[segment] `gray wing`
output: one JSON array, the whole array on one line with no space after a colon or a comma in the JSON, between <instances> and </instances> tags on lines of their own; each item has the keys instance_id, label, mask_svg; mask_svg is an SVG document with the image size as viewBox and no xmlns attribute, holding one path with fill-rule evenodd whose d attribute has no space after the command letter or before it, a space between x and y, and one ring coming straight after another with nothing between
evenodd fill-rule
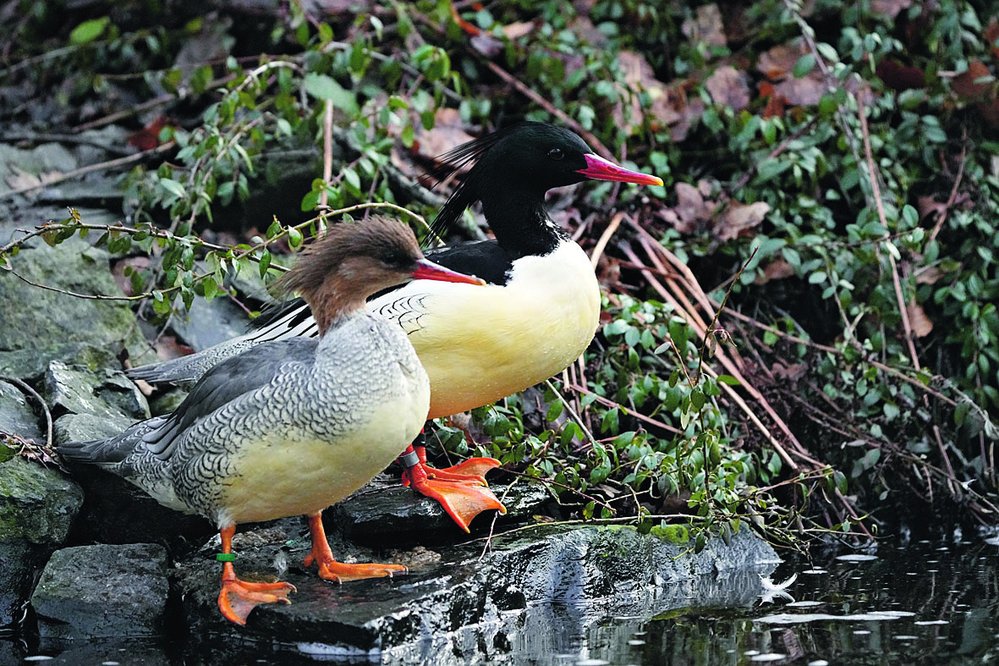
<instances>
[{"instance_id":1,"label":"gray wing","mask_svg":"<svg viewBox=\"0 0 999 666\"><path fill-rule=\"evenodd\" d=\"M213 367L258 345L272 341L285 340L295 337L314 337L318 335L318 329L307 305L298 300L289 307L248 333L233 339L224 341L199 352L167 361L141 366L127 370L128 376L133 379L146 381L155 384L163 383L186 384L195 382Z\"/></svg>"},{"instance_id":2,"label":"gray wing","mask_svg":"<svg viewBox=\"0 0 999 666\"><path fill-rule=\"evenodd\" d=\"M272 341L255 346L239 355L225 360L212 368L199 380L183 403L169 416L161 426L144 434L142 440L148 451L163 461L171 457L182 434L201 419L227 404L270 383L275 377L286 371L289 364L303 364L312 365L315 359L318 340L314 338L292 338L286 340Z\"/></svg>"}]
</instances>

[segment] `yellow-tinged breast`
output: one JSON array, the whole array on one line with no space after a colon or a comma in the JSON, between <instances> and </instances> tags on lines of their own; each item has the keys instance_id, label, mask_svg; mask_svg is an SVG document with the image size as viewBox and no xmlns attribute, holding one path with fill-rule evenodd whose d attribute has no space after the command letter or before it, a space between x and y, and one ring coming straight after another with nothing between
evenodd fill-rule
<instances>
[{"instance_id":1,"label":"yellow-tinged breast","mask_svg":"<svg viewBox=\"0 0 999 666\"><path fill-rule=\"evenodd\" d=\"M426 382L416 382L412 390L373 405L367 415L351 430L333 441L322 441L305 433L275 432L263 439L241 448L232 461L234 474L224 481L219 524L263 521L291 515L308 514L324 509L351 494L388 466L419 433L425 420L429 397Z\"/></svg>"}]
</instances>

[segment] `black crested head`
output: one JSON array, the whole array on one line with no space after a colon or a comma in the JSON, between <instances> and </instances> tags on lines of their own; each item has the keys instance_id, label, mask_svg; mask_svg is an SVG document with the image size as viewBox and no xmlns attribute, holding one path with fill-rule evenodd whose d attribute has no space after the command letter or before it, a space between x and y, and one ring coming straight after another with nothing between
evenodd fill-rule
<instances>
[{"instance_id":1,"label":"black crested head","mask_svg":"<svg viewBox=\"0 0 999 666\"><path fill-rule=\"evenodd\" d=\"M442 208L431 227L433 233L441 237L467 207L480 200L487 206L490 198L522 197L525 204L542 207L545 193L550 189L580 182L588 178L579 171L587 167L585 154L592 154L592 150L579 136L567 129L540 122L522 122L464 144L438 158L441 164L430 173L440 182L464 167L471 165L470 170ZM490 220L495 231L495 221Z\"/></svg>"},{"instance_id":2,"label":"black crested head","mask_svg":"<svg viewBox=\"0 0 999 666\"><path fill-rule=\"evenodd\" d=\"M433 173L439 182L465 166L472 167L445 204L432 225L431 231L440 238L468 206L479 200L501 247L516 253L545 253L561 243L562 232L550 221L544 207L545 193L552 188L574 184L588 179L662 186L663 182L657 177L624 168L595 154L579 136L565 128L538 122L522 122L462 145L441 157L441 164Z\"/></svg>"}]
</instances>

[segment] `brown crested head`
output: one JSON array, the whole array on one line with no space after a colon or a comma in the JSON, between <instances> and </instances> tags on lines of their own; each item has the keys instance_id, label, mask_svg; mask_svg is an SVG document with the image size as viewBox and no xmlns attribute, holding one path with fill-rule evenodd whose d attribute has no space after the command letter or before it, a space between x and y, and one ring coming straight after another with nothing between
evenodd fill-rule
<instances>
[{"instance_id":1,"label":"brown crested head","mask_svg":"<svg viewBox=\"0 0 999 666\"><path fill-rule=\"evenodd\" d=\"M366 299L378 292L418 277L459 282L480 282L476 279L448 271L425 260L412 230L397 220L376 216L359 223L337 223L330 226L325 235L311 243L301 254L293 267L274 283L274 291L280 295L298 292L310 306L322 334L341 317L363 308Z\"/></svg>"}]
</instances>

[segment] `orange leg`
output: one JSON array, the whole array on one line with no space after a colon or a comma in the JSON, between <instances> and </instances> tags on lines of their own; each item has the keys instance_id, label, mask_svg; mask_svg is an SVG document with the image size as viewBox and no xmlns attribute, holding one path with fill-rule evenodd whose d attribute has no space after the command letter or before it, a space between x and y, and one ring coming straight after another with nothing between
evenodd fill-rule
<instances>
[{"instance_id":1,"label":"orange leg","mask_svg":"<svg viewBox=\"0 0 999 666\"><path fill-rule=\"evenodd\" d=\"M439 502L444 510L465 532L469 532L469 523L481 512L492 509L506 513L506 509L487 486L483 475L488 471L500 465L499 461L489 458L474 458L444 470L438 470L426 464L425 447L410 445L400 458L407 468L402 475L403 484L426 496Z\"/></svg>"},{"instance_id":2,"label":"orange leg","mask_svg":"<svg viewBox=\"0 0 999 666\"><path fill-rule=\"evenodd\" d=\"M289 604L288 594L296 590L295 586L285 582L262 583L244 582L237 577L231 560L223 563L222 586L218 598L218 605L223 617L236 624L244 625L251 610L258 605L268 603L282 603ZM222 551L224 555L231 555L231 544L236 525L231 525L219 530L222 543Z\"/></svg>"},{"instance_id":3,"label":"orange leg","mask_svg":"<svg viewBox=\"0 0 999 666\"><path fill-rule=\"evenodd\" d=\"M391 577L397 573L407 573L407 568L401 565L376 563L364 564L348 564L339 562L335 560L326 537L320 512L308 516L312 542L312 550L303 562L306 567L317 564L319 577L323 579L339 582L377 577Z\"/></svg>"}]
</instances>

